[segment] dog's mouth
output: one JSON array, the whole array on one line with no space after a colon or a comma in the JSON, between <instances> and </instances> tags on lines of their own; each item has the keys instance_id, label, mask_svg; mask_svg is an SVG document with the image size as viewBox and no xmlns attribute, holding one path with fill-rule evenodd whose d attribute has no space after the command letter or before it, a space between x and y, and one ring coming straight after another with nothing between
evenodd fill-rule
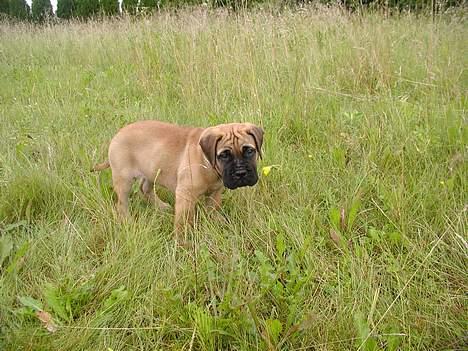
<instances>
[{"instance_id":1,"label":"dog's mouth","mask_svg":"<svg viewBox=\"0 0 468 351\"><path fill-rule=\"evenodd\" d=\"M258 180L258 175L256 170L246 169L236 170L230 172L226 170L223 175L223 182L225 187L229 189L233 190L237 188L248 186L252 186L256 184Z\"/></svg>"}]
</instances>

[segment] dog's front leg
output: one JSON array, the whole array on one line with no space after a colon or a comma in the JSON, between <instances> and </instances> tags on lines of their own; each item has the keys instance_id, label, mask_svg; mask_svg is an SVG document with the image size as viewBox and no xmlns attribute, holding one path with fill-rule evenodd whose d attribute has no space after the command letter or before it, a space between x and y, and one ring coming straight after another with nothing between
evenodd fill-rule
<instances>
[{"instance_id":1,"label":"dog's front leg","mask_svg":"<svg viewBox=\"0 0 468 351\"><path fill-rule=\"evenodd\" d=\"M205 204L207 208L209 214L211 218L217 221L217 222L226 224L229 222L228 220L222 212L220 212L221 208L222 198L221 200L221 195L223 191L223 188L220 188L220 189L208 194L205 201Z\"/></svg>"},{"instance_id":2,"label":"dog's front leg","mask_svg":"<svg viewBox=\"0 0 468 351\"><path fill-rule=\"evenodd\" d=\"M205 204L209 211L219 210L221 207L221 200L222 188L218 190L208 194L206 198Z\"/></svg>"},{"instance_id":3,"label":"dog's front leg","mask_svg":"<svg viewBox=\"0 0 468 351\"><path fill-rule=\"evenodd\" d=\"M177 189L175 193L176 197L175 204L175 211L174 228L176 233L180 233L184 231L184 229L193 225L194 218L195 214L195 206L197 197L192 194L191 192L186 189Z\"/></svg>"}]
</instances>

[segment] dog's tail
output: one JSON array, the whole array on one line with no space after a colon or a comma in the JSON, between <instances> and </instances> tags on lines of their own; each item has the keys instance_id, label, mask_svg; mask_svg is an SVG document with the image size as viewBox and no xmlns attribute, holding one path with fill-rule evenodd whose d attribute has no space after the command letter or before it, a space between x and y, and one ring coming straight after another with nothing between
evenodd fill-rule
<instances>
[{"instance_id":1,"label":"dog's tail","mask_svg":"<svg viewBox=\"0 0 468 351\"><path fill-rule=\"evenodd\" d=\"M92 172L101 171L110 167L110 164L108 160L105 161L105 162L97 164L91 169Z\"/></svg>"}]
</instances>

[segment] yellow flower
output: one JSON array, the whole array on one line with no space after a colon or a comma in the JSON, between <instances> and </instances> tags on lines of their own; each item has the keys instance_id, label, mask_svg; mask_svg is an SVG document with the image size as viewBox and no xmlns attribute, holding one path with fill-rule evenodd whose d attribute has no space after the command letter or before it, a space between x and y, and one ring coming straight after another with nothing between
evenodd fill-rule
<instances>
[{"instance_id":1,"label":"yellow flower","mask_svg":"<svg viewBox=\"0 0 468 351\"><path fill-rule=\"evenodd\" d=\"M273 168L279 168L279 165L268 165L270 166L266 166L262 167L262 172L264 176L268 176Z\"/></svg>"},{"instance_id":2,"label":"yellow flower","mask_svg":"<svg viewBox=\"0 0 468 351\"><path fill-rule=\"evenodd\" d=\"M266 166L262 168L262 172L264 176L268 176L271 171L272 167L273 166Z\"/></svg>"}]
</instances>

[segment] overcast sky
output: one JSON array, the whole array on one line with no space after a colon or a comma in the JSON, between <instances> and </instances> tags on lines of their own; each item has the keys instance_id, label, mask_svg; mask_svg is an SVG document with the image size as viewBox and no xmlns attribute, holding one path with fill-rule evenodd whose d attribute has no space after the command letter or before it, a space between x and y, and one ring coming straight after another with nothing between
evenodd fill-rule
<instances>
[{"instance_id":1,"label":"overcast sky","mask_svg":"<svg viewBox=\"0 0 468 351\"><path fill-rule=\"evenodd\" d=\"M57 0L50 0L54 10L55 13L56 9ZM31 7L32 0L26 0L26 1Z\"/></svg>"}]
</instances>

